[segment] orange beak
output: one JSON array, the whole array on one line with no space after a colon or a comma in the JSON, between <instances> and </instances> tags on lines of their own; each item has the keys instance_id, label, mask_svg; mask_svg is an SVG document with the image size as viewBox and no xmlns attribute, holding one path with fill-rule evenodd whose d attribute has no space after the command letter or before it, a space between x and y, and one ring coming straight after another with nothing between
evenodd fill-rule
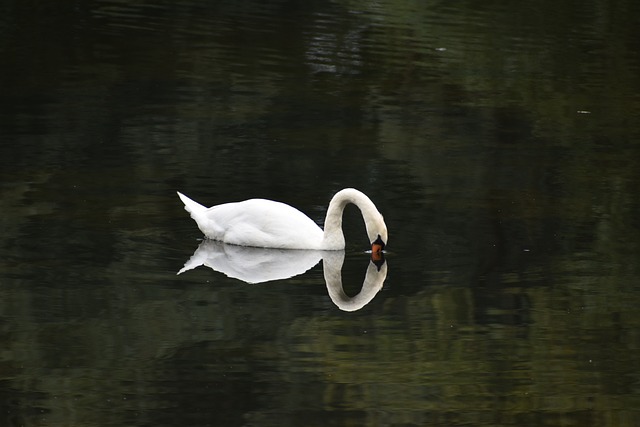
<instances>
[{"instance_id":1,"label":"orange beak","mask_svg":"<svg viewBox=\"0 0 640 427\"><path fill-rule=\"evenodd\" d=\"M371 256L372 260L375 261L381 261L385 258L384 257L383 251L385 247L385 243L382 239L380 235L378 235L376 240L372 242L371 251L372 249Z\"/></svg>"},{"instance_id":2,"label":"orange beak","mask_svg":"<svg viewBox=\"0 0 640 427\"><path fill-rule=\"evenodd\" d=\"M383 252L384 244L380 243L379 244L377 240L376 242L372 243L372 247L371 258L374 262L383 260L384 254L383 256Z\"/></svg>"},{"instance_id":3,"label":"orange beak","mask_svg":"<svg viewBox=\"0 0 640 427\"><path fill-rule=\"evenodd\" d=\"M372 246L371 258L374 263L377 262L381 261L385 258L382 251L383 247L381 244L374 243Z\"/></svg>"},{"instance_id":4,"label":"orange beak","mask_svg":"<svg viewBox=\"0 0 640 427\"><path fill-rule=\"evenodd\" d=\"M372 245L372 254L379 254L381 253L383 249L383 245L378 243L375 243L375 241Z\"/></svg>"}]
</instances>

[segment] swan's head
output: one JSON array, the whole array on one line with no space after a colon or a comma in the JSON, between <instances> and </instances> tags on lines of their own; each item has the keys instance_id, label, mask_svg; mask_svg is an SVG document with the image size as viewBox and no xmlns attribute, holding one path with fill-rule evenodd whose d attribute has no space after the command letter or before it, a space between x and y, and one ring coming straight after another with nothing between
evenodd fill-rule
<instances>
[{"instance_id":1,"label":"swan's head","mask_svg":"<svg viewBox=\"0 0 640 427\"><path fill-rule=\"evenodd\" d=\"M379 253L383 251L386 245L386 244L379 234L377 238L373 243L372 241L372 253Z\"/></svg>"},{"instance_id":2,"label":"swan's head","mask_svg":"<svg viewBox=\"0 0 640 427\"><path fill-rule=\"evenodd\" d=\"M384 249L387 243L388 237L387 227L381 214L378 213L374 219L366 223L367 232L371 242L371 246L372 254L380 254Z\"/></svg>"}]
</instances>

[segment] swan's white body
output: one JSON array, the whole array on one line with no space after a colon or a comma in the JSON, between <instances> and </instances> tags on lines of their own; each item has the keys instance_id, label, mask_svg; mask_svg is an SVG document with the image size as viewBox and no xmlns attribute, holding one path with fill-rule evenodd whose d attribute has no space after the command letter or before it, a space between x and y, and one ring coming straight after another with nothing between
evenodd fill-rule
<instances>
[{"instance_id":1,"label":"swan's white body","mask_svg":"<svg viewBox=\"0 0 640 427\"><path fill-rule=\"evenodd\" d=\"M387 241L387 229L382 216L373 203L363 192L350 188L339 191L332 199L327 210L324 231L310 218L295 208L283 203L262 199L252 199L240 202L222 204L208 208L177 192L180 198L200 229L207 238L235 245L270 248L293 249L340 250L346 248L342 226L342 216L345 206L350 203L357 205L362 213L369 238L374 252L382 251Z\"/></svg>"}]
</instances>

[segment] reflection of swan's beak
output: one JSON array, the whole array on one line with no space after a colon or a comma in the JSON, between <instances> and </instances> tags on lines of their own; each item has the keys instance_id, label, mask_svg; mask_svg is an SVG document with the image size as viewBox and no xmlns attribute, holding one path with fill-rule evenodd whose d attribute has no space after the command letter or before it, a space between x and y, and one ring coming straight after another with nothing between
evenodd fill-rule
<instances>
[{"instance_id":1,"label":"reflection of swan's beak","mask_svg":"<svg viewBox=\"0 0 640 427\"><path fill-rule=\"evenodd\" d=\"M381 252L377 253L372 253L371 258L371 263L373 263L377 268L379 272L383 265L385 265L385 261L384 252Z\"/></svg>"}]
</instances>

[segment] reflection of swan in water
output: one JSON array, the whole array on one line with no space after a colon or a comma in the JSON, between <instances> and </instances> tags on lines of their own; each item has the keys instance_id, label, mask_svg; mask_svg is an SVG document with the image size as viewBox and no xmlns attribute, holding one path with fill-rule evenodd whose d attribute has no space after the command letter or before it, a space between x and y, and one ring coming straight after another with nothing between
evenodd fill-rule
<instances>
[{"instance_id":1,"label":"reflection of swan in water","mask_svg":"<svg viewBox=\"0 0 640 427\"><path fill-rule=\"evenodd\" d=\"M310 250L290 250L257 248L225 244L220 242L207 239L202 241L192 256L178 273L179 274L203 265L223 273L227 276L252 284L288 278L304 273L318 263L322 257L322 252Z\"/></svg>"},{"instance_id":2,"label":"reflection of swan in water","mask_svg":"<svg viewBox=\"0 0 640 427\"><path fill-rule=\"evenodd\" d=\"M344 251L283 250L245 247L226 244L208 239L202 242L178 274L204 265L233 278L252 284L290 278L303 273L315 266L322 258L324 275L329 295L334 303L342 310L347 311L359 310L372 300L382 288L387 274L387 265L385 261L377 256L369 263L361 291L356 295L352 297L347 296L342 287L341 271L344 260Z\"/></svg>"}]
</instances>

